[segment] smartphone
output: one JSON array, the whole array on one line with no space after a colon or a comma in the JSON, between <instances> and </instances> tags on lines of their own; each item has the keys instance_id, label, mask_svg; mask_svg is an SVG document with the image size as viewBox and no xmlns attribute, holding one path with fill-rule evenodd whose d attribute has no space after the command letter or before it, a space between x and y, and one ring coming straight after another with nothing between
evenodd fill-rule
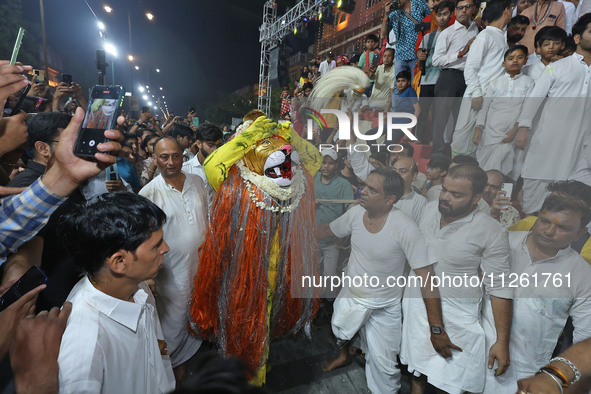
<instances>
[{"instance_id":1,"label":"smartphone","mask_svg":"<svg viewBox=\"0 0 591 394\"><path fill-rule=\"evenodd\" d=\"M196 126L197 128L199 125L199 118L195 116L194 116L192 120L192 125Z\"/></svg>"},{"instance_id":2,"label":"smartphone","mask_svg":"<svg viewBox=\"0 0 591 394\"><path fill-rule=\"evenodd\" d=\"M38 266L34 265L6 291L0 299L0 311L2 311L15 302L28 292L47 282L48 278L42 270Z\"/></svg>"},{"instance_id":3,"label":"smartphone","mask_svg":"<svg viewBox=\"0 0 591 394\"><path fill-rule=\"evenodd\" d=\"M119 176L117 166L117 164L114 164L106 168L105 173L106 171L106 180L113 181L119 180Z\"/></svg>"},{"instance_id":4,"label":"smartphone","mask_svg":"<svg viewBox=\"0 0 591 394\"><path fill-rule=\"evenodd\" d=\"M104 135L105 130L115 128L117 119L124 97L124 87L117 85L113 86L95 85L91 92L88 106L83 123L78 135L73 151L76 156L88 158L93 158L97 151L97 145L109 141Z\"/></svg>"},{"instance_id":5,"label":"smartphone","mask_svg":"<svg viewBox=\"0 0 591 394\"><path fill-rule=\"evenodd\" d=\"M10 116L12 116L16 114L20 111L20 107L21 107L31 87L31 85L27 85L26 87L21 90L21 94L14 107L11 112Z\"/></svg>"},{"instance_id":6,"label":"smartphone","mask_svg":"<svg viewBox=\"0 0 591 394\"><path fill-rule=\"evenodd\" d=\"M33 71L35 83L41 83L45 82L45 74L43 70L34 69Z\"/></svg>"},{"instance_id":7,"label":"smartphone","mask_svg":"<svg viewBox=\"0 0 591 394\"><path fill-rule=\"evenodd\" d=\"M503 183L501 188L502 189L500 190L505 192L505 197L507 197L511 198L512 193L513 189L513 183ZM504 204L500 206L502 207L500 208L506 209L510 205Z\"/></svg>"},{"instance_id":8,"label":"smartphone","mask_svg":"<svg viewBox=\"0 0 591 394\"><path fill-rule=\"evenodd\" d=\"M72 75L70 74L62 73L61 76L61 81L70 85L72 84Z\"/></svg>"}]
</instances>

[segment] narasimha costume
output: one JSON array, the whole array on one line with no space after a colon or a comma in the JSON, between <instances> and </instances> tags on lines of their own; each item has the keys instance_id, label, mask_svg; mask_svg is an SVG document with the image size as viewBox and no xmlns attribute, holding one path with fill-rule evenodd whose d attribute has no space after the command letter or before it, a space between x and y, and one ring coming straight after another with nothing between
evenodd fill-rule
<instances>
[{"instance_id":1,"label":"narasimha costume","mask_svg":"<svg viewBox=\"0 0 591 394\"><path fill-rule=\"evenodd\" d=\"M264 384L270 338L308 328L317 308L314 289L302 287L302 276L314 276L317 257L315 233L313 177L320 167L323 158L315 148L296 134L288 123L279 125L262 116L244 125L252 124L209 156L204 164L205 173L217 194L213 204L208 232L200 250L199 268L195 278L191 309L192 327L198 335L219 345L224 354L240 358L252 369L253 384Z\"/></svg>"}]
</instances>

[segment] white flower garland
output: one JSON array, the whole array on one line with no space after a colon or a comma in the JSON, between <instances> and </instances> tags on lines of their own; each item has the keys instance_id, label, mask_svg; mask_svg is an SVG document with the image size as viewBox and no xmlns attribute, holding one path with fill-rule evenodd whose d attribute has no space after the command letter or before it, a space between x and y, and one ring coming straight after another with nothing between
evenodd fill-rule
<instances>
[{"instance_id":1,"label":"white flower garland","mask_svg":"<svg viewBox=\"0 0 591 394\"><path fill-rule=\"evenodd\" d=\"M295 167L295 173L290 186L284 188L279 186L269 177L259 175L249 170L241 159L236 164L239 170L244 183L253 202L258 207L273 212L291 212L297 208L305 191L303 169L299 166ZM253 188L253 185L272 197L281 201L287 201L293 198L292 203L286 206L269 206L263 201L259 201Z\"/></svg>"}]
</instances>

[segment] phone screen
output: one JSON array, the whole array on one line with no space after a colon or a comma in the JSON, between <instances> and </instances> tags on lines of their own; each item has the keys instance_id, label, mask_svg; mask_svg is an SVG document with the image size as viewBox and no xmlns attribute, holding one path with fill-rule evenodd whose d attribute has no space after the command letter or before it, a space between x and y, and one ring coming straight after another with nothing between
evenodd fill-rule
<instances>
[{"instance_id":1,"label":"phone screen","mask_svg":"<svg viewBox=\"0 0 591 394\"><path fill-rule=\"evenodd\" d=\"M95 86L92 91L85 117L74 148L74 154L81 157L93 157L97 150L97 145L109 141L104 136L104 131L115 127L118 114L123 100L124 92L122 86Z\"/></svg>"},{"instance_id":2,"label":"phone screen","mask_svg":"<svg viewBox=\"0 0 591 394\"><path fill-rule=\"evenodd\" d=\"M0 312L15 302L27 293L42 284L46 283L48 279L45 274L38 266L34 265L20 278L12 285L0 299Z\"/></svg>"}]
</instances>

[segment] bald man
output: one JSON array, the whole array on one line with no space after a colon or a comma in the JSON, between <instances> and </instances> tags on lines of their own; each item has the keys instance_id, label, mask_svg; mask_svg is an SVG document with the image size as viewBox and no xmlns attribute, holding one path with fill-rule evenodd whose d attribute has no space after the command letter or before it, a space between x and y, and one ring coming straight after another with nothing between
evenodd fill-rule
<instances>
[{"instance_id":1,"label":"bald man","mask_svg":"<svg viewBox=\"0 0 591 394\"><path fill-rule=\"evenodd\" d=\"M416 163L411 157L401 157L393 164L392 169L398 173L404 179L404 195L393 205L401 210L417 223L419 222L423 209L427 202L426 198L414 191L411 186L413 182L416 178L418 173L418 168Z\"/></svg>"}]
</instances>

